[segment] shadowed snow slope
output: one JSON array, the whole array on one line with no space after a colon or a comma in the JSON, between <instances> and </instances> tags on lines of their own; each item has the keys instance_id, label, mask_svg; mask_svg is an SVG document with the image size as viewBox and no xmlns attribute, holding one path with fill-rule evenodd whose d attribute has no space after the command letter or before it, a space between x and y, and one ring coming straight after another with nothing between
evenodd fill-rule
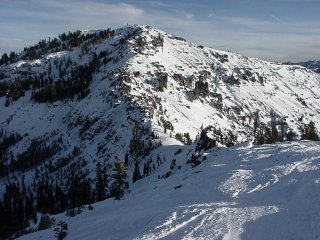
<instances>
[{"instance_id":1,"label":"shadowed snow slope","mask_svg":"<svg viewBox=\"0 0 320 240\"><path fill-rule=\"evenodd\" d=\"M63 214L53 216L57 222L61 220L66 221L69 227L67 239L198 239L221 239L225 240L238 239L320 239L320 218L319 214L320 184L320 147L318 142L302 141L260 146L253 146L249 144L244 144L229 148L215 148L203 154L208 158L196 167L192 168L184 162L187 158L188 147L184 148L180 154L176 155L177 165L172 171L172 175L165 179L160 179L154 174L135 183L123 201L108 200L94 204L94 211L85 210L80 214L72 218L68 217ZM54 239L54 227L19 238L22 240L35 239ZM169 167L168 161L158 169L157 174L165 173ZM166 150L164 145L158 152Z\"/></svg>"}]
</instances>

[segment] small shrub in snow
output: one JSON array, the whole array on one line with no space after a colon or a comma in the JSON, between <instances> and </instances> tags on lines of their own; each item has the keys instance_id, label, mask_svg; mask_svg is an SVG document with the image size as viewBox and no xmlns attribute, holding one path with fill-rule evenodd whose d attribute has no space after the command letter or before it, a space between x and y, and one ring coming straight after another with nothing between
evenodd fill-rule
<instances>
[{"instance_id":1,"label":"small shrub in snow","mask_svg":"<svg viewBox=\"0 0 320 240\"><path fill-rule=\"evenodd\" d=\"M54 229L55 235L54 235L58 240L62 240L65 239L65 238L67 234L68 228L68 224L66 222L62 221L61 221L56 225L58 226Z\"/></svg>"}]
</instances>

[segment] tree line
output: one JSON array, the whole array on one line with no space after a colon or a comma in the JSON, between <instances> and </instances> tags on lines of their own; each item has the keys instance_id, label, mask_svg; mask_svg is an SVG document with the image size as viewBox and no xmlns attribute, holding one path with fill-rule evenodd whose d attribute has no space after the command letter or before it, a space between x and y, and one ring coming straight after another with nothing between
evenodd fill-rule
<instances>
[{"instance_id":1,"label":"tree line","mask_svg":"<svg viewBox=\"0 0 320 240\"><path fill-rule=\"evenodd\" d=\"M58 178L52 183L48 171L42 174L37 170L32 184L26 187L24 175L21 175L20 181L11 181L6 184L3 200L0 201L0 237L8 237L13 233L23 229L27 227L30 221L37 222L37 212L56 214L67 210L71 210L81 206L110 198L121 199L129 187L127 168L124 161L118 160L113 163L113 166L107 165L102 165L99 161L96 165L96 175L94 179L90 179L88 169L84 167L89 163L83 159L74 162L68 165L66 171L66 183Z\"/></svg>"}]
</instances>

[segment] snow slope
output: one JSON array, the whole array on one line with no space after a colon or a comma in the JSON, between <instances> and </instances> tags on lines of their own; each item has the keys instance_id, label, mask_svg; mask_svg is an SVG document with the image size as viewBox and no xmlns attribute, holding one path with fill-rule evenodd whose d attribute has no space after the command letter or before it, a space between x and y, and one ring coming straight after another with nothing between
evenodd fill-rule
<instances>
[{"instance_id":1,"label":"snow slope","mask_svg":"<svg viewBox=\"0 0 320 240\"><path fill-rule=\"evenodd\" d=\"M0 127L8 133L19 133L23 139L6 149L7 158L6 165L23 153L27 151L34 140L41 139L49 146L57 140L61 147L53 156L31 168L12 172L9 177L0 177L0 193L1 199L7 183L21 183L22 178L29 187L37 176L45 176L52 186L58 178L63 190L68 191L69 169L75 165L83 167L75 174L84 175L93 183L96 163L111 164L117 159L124 159L128 153L130 182L135 161L154 163L158 153L169 161L156 167L152 176L130 185L131 194L127 195L124 201L116 202L111 200L94 205L96 210L84 212L80 216L67 220L70 226L69 237L86 239L91 234L97 238L105 239L109 235L112 239L189 238L237 239L241 236L249 236L269 231L261 226L266 223L278 237L285 228L284 238L296 227L296 219L307 218L303 214L311 209L294 208L302 201L314 201L318 196L314 190L319 185L316 178L318 145L314 143L288 143L259 147L240 147L216 150L208 153L208 160L192 169L184 164L190 157L194 147L185 146L175 138L179 134L189 134L192 141L196 141L202 128L212 124L215 131L213 136L220 146L243 143L254 138L254 123L269 123L272 117L279 123L286 119L287 126L299 135L299 128L312 120L320 129L320 75L303 67L277 64L197 45L168 33L146 26L129 26L115 30L113 35L92 44L86 39L78 46L59 51L50 51L33 60L23 59L0 67L0 82L8 81L14 83L26 77L50 78L54 83L60 80L60 70L65 73L62 78L69 78L73 70L80 66L84 66L98 56L99 67L92 75L92 81L89 86L90 93L82 99L72 99L41 103L31 100L32 90L28 90L15 102L9 95L0 97ZM310 224L316 229L308 232L308 225L302 225L302 235L315 239L318 232L316 216L312 215ZM175 157L182 169L173 169L171 177L159 181L157 176L164 176L169 170L170 162ZM147 147L139 152L131 152L132 140L137 136ZM52 229L44 232L34 233L33 237L49 238L52 234ZM314 198L304 199L304 193L315 194ZM98 33L101 31L82 31L82 35ZM48 168L49 163L59 165L53 171ZM180 147L183 153L173 156ZM76 156L72 155L74 148L79 150ZM294 219L287 223L283 220L288 217ZM284 225L276 232L279 222ZM65 219L63 214L56 219ZM273 216L279 216L274 223ZM10 105L5 107L8 98ZM36 187L31 190L36 194ZM122 214L129 214L125 219ZM173 189L181 184L181 188Z\"/></svg>"},{"instance_id":2,"label":"snow slope","mask_svg":"<svg viewBox=\"0 0 320 240\"><path fill-rule=\"evenodd\" d=\"M278 119L286 118L289 127L299 134L299 127L313 119L319 130L320 98L320 75L302 67L276 64L242 56L236 53L224 52L197 45L168 33L145 26L130 26L116 30L114 36L91 46L86 54L83 49L86 43L69 50L47 54L36 60L23 60L7 65L0 65L0 72L5 76L1 81L16 81L17 77L29 74L36 76L50 72L54 82L59 80L59 68L64 68L68 77L73 67L87 64L94 54L98 55L105 51L116 61L105 63L100 59L100 68L93 76L89 95L80 101L57 101L53 103L34 103L31 99L31 90L27 91L25 96L5 107L6 96L0 98L0 126L8 132L17 132L28 137L23 139L11 149L14 156L26 149L32 139L49 135L62 138L66 150L60 153L66 156L74 146L81 146L82 151L80 157L101 159L118 157L122 159L128 150L134 124L143 121L158 133L173 137L178 133L189 133L193 141L200 132L200 126L213 125L221 134L221 141L232 137L229 142L240 143L253 137L253 129L255 118L259 117L259 122L268 123L271 119L270 112L274 113ZM197 81L205 83L209 86L205 95L196 96L195 91ZM84 135L79 136L81 125L87 120L92 123ZM166 86L159 90L159 79L162 74L167 78ZM173 128L165 130L165 122L170 123ZM68 69L65 65L68 59L72 64ZM103 149L97 150L97 146L103 146ZM87 31L82 34L100 31Z\"/></svg>"},{"instance_id":3,"label":"snow slope","mask_svg":"<svg viewBox=\"0 0 320 240\"><path fill-rule=\"evenodd\" d=\"M185 40L152 28L144 27L141 35L147 43L141 54L137 55L129 60L127 71L133 82L140 87L130 93L139 97L144 92L143 99L136 98L141 105L152 109L151 115L155 124L161 116L172 122L174 128L173 132L189 132L193 140L199 132L199 126L213 125L226 136L236 132L237 137L236 142L241 142L249 138L252 133L253 118L257 112L261 122L267 123L270 119L271 110L279 117L285 117L290 127L298 133L299 119L303 116L303 122L315 121L319 129L320 80L319 75L302 67L277 64L256 59L244 57L236 53L224 52L201 46L196 45ZM207 82L209 91L208 96L201 98L195 98L191 95L197 81ZM157 84L157 76L160 72L168 74L168 87L163 92L155 91ZM163 47L154 47L151 41L161 35L163 39ZM135 71L139 71L139 77L132 76ZM153 103L158 99L158 104ZM154 90L148 93L148 89Z\"/></svg>"},{"instance_id":4,"label":"snow slope","mask_svg":"<svg viewBox=\"0 0 320 240\"><path fill-rule=\"evenodd\" d=\"M208 158L195 168L185 164L187 157L188 147L184 147L182 153L176 156L177 163L181 168L175 167L171 176L165 179L158 179L157 174L161 174L169 169L168 161L151 176L135 183L123 201L108 200L94 204L92 211L86 210L73 218L67 217L63 214L53 216L57 222L61 220L66 221L69 229L66 239L217 239L229 240L242 239L307 239L312 240L319 239L320 235L319 199L320 175L320 147L318 142L301 141L259 146L253 146L249 143L242 144L231 148L214 148L204 153ZM53 227L18 238L22 240L35 239L53 239ZM171 152L162 147L159 151L166 151L168 159Z\"/></svg>"}]
</instances>

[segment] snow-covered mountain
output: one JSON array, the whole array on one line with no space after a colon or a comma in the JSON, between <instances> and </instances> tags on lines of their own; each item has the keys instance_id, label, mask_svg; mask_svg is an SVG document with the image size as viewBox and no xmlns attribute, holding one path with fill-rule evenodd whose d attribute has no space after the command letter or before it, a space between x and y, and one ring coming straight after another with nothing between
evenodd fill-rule
<instances>
[{"instance_id":1,"label":"snow-covered mountain","mask_svg":"<svg viewBox=\"0 0 320 240\"><path fill-rule=\"evenodd\" d=\"M208 148L199 141L206 131L212 141L211 146L229 146L257 139L262 133L267 134L267 128L276 129L277 139L298 138L303 127L311 121L315 123L315 127L320 128L320 75L301 66L283 65L245 57L235 53L219 51L192 43L168 33L145 26L127 26L116 30L80 31L61 35L53 40L43 40L34 46L26 47L22 53L2 56L0 70L0 119L1 131L0 194L6 193L3 199L21 199L16 196L22 194L21 206L27 205L27 199L35 199L34 209L28 210L55 213L96 200L94 187L98 161L106 170L112 168L111 164L119 159L125 161L130 181L130 191L137 191L131 181L135 167L148 167L146 175L165 177L167 172L163 172L161 163L167 158L166 169L175 162L171 152L188 151L183 158L189 158L194 167L200 162L192 157L202 159L200 152ZM159 162L157 156L161 148L162 153ZM8 194L13 188L18 194Z\"/></svg>"},{"instance_id":2,"label":"snow-covered mountain","mask_svg":"<svg viewBox=\"0 0 320 240\"><path fill-rule=\"evenodd\" d=\"M296 65L300 65L314 71L314 72L319 73L320 73L320 61L317 61L312 60L308 61L295 63L292 63L290 62L286 64Z\"/></svg>"}]
</instances>

